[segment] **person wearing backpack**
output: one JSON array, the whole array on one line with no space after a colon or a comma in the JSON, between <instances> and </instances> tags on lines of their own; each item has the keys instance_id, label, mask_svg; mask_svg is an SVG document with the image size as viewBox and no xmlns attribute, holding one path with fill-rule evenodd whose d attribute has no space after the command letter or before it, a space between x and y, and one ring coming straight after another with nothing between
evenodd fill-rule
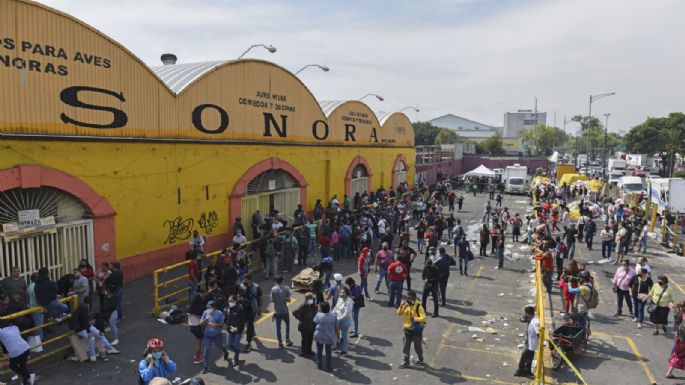
<instances>
[{"instance_id":1,"label":"person wearing backpack","mask_svg":"<svg viewBox=\"0 0 685 385\"><path fill-rule=\"evenodd\" d=\"M590 324L588 316L589 310L594 309L598 306L599 300L599 294L590 281L590 275L588 271L583 271L578 274L578 288L568 287L568 293L576 295L576 311L581 315L580 324L579 326L586 328L588 335L590 335Z\"/></svg>"},{"instance_id":2,"label":"person wearing backpack","mask_svg":"<svg viewBox=\"0 0 685 385\"><path fill-rule=\"evenodd\" d=\"M266 259L265 268L265 276L268 278L275 278L277 274L278 262L276 244L275 236L273 232L270 232L266 241L265 252L265 261Z\"/></svg>"},{"instance_id":3,"label":"person wearing backpack","mask_svg":"<svg viewBox=\"0 0 685 385\"><path fill-rule=\"evenodd\" d=\"M241 303L245 311L246 319L246 336L247 344L245 348L245 353L250 352L252 348L251 344L256 335L254 324L255 320L261 315L262 309L262 291L258 284L254 283L253 280L252 275L248 273L244 278L242 283L239 288L238 292Z\"/></svg>"}]
</instances>

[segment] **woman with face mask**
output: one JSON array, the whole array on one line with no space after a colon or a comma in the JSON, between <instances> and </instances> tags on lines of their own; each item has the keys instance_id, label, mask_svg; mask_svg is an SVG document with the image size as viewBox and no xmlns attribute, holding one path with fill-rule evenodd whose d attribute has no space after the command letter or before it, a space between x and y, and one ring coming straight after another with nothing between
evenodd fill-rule
<instances>
[{"instance_id":1,"label":"woman with face mask","mask_svg":"<svg viewBox=\"0 0 685 385\"><path fill-rule=\"evenodd\" d=\"M152 338L147 343L146 349L144 354L144 358L139 362L139 374L143 384L148 385L151 380L156 377L161 377L166 378L170 375L176 373L177 368L175 363L170 359L164 350L164 345L163 341L157 338Z\"/></svg>"},{"instance_id":2,"label":"woman with face mask","mask_svg":"<svg viewBox=\"0 0 685 385\"><path fill-rule=\"evenodd\" d=\"M315 305L314 294L310 292L305 294L305 300L303 304L295 310L293 312L293 316L299 321L298 326L298 330L301 335L301 351L299 355L303 357L313 356L315 354L312 350L313 339L314 337L315 326L313 319L317 312L317 306Z\"/></svg>"},{"instance_id":3,"label":"woman with face mask","mask_svg":"<svg viewBox=\"0 0 685 385\"><path fill-rule=\"evenodd\" d=\"M224 360L229 362L229 350L234 352L233 366L239 366L240 346L240 342L245 325L246 315L242 305L238 303L236 295L231 295L228 300L228 307L226 319L227 328L226 349L224 352Z\"/></svg>"}]
</instances>

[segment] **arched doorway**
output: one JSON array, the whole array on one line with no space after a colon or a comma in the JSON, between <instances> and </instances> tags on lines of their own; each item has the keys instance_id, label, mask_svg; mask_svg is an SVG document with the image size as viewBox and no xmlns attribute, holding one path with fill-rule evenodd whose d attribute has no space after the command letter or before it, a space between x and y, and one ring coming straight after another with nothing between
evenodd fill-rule
<instances>
[{"instance_id":1,"label":"arched doorway","mask_svg":"<svg viewBox=\"0 0 685 385\"><path fill-rule=\"evenodd\" d=\"M289 226L294 222L293 215L299 203L306 206L306 192L307 184L300 172L288 163L279 159L273 158L259 163L246 172L236 185L230 197L231 219L233 223L237 217L241 217L243 226L248 234L245 234L248 239L252 239L252 216L258 209L264 218L273 210L277 210L280 217L286 220Z\"/></svg>"},{"instance_id":2,"label":"arched doorway","mask_svg":"<svg viewBox=\"0 0 685 385\"><path fill-rule=\"evenodd\" d=\"M393 189L397 189L400 184L406 182L408 177L408 167L404 155L399 155L396 160L393 167L392 180L392 185Z\"/></svg>"},{"instance_id":3,"label":"arched doorway","mask_svg":"<svg viewBox=\"0 0 685 385\"><path fill-rule=\"evenodd\" d=\"M345 180L345 194L352 198L357 192L361 193L371 191L371 181L372 175L370 167L366 159L361 156L357 156L353 160L348 168Z\"/></svg>"},{"instance_id":4,"label":"arched doorway","mask_svg":"<svg viewBox=\"0 0 685 385\"><path fill-rule=\"evenodd\" d=\"M95 267L97 258L99 263L114 259L114 233L113 218L115 213L105 198L99 195L90 187L76 178L60 171L32 165L27 165L0 171L0 272L0 276L8 276L13 266L19 267L24 276L30 275L42 267L47 267L54 279L70 273L72 269L77 267L80 259L86 259Z\"/></svg>"}]
</instances>

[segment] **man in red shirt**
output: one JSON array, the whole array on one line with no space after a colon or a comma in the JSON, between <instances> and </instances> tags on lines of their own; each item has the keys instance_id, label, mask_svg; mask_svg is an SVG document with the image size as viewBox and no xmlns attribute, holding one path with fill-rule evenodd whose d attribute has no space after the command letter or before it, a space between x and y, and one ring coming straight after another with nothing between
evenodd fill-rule
<instances>
[{"instance_id":1,"label":"man in red shirt","mask_svg":"<svg viewBox=\"0 0 685 385\"><path fill-rule=\"evenodd\" d=\"M389 293L389 301L388 305L391 307L399 308L402 299L403 283L409 273L407 266L398 260L398 255L393 255L393 262L388 267Z\"/></svg>"},{"instance_id":2,"label":"man in red shirt","mask_svg":"<svg viewBox=\"0 0 685 385\"><path fill-rule=\"evenodd\" d=\"M189 295L189 303L193 303L192 302L196 294L198 285L201 279L202 261L203 254L197 254L195 259L190 260L189 265L189 284L190 288Z\"/></svg>"}]
</instances>

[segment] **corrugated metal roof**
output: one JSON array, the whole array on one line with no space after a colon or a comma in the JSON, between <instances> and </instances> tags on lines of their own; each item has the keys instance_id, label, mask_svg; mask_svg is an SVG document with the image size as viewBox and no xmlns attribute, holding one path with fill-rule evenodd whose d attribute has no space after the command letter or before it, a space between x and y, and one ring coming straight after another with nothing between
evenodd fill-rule
<instances>
[{"instance_id":1,"label":"corrugated metal roof","mask_svg":"<svg viewBox=\"0 0 685 385\"><path fill-rule=\"evenodd\" d=\"M206 73L228 62L229 61L207 61L209 62L189 63L168 65L153 67L151 69L173 92L177 94L194 81Z\"/></svg>"},{"instance_id":2,"label":"corrugated metal roof","mask_svg":"<svg viewBox=\"0 0 685 385\"><path fill-rule=\"evenodd\" d=\"M347 102L349 102L345 100L322 100L324 101L319 101L319 105L320 105L322 110L327 118L331 115L331 113L341 105Z\"/></svg>"},{"instance_id":3,"label":"corrugated metal roof","mask_svg":"<svg viewBox=\"0 0 685 385\"><path fill-rule=\"evenodd\" d=\"M376 113L376 115L377 117L381 126L384 125L388 118L394 114L395 113L389 113L384 111L380 111Z\"/></svg>"}]
</instances>

